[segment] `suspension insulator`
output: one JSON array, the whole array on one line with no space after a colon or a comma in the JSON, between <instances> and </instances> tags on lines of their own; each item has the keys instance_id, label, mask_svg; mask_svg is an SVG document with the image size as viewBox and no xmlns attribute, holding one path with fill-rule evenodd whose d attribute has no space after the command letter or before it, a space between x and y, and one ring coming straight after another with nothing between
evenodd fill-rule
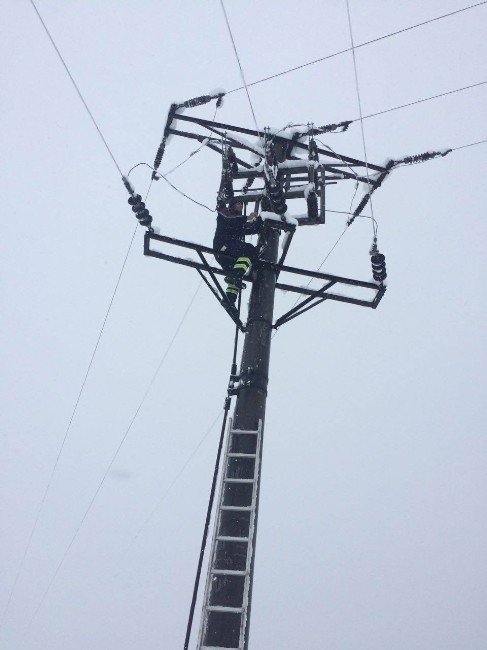
<instances>
[{"instance_id":1,"label":"suspension insulator","mask_svg":"<svg viewBox=\"0 0 487 650\"><path fill-rule=\"evenodd\" d=\"M378 252L376 252L371 255L372 271L374 280L382 283L387 277L385 258L385 256Z\"/></svg>"},{"instance_id":2,"label":"suspension insulator","mask_svg":"<svg viewBox=\"0 0 487 650\"><path fill-rule=\"evenodd\" d=\"M314 219L318 217L318 199L316 193L310 191L307 198L307 210L309 218Z\"/></svg>"},{"instance_id":3,"label":"suspension insulator","mask_svg":"<svg viewBox=\"0 0 487 650\"><path fill-rule=\"evenodd\" d=\"M284 197L284 192L281 183L277 182L273 187L269 182L267 185L267 195L273 207L274 211L278 214L283 214L287 211L287 206Z\"/></svg>"},{"instance_id":4,"label":"suspension insulator","mask_svg":"<svg viewBox=\"0 0 487 650\"><path fill-rule=\"evenodd\" d=\"M254 176L249 176L245 184L242 189L242 193L245 194L246 194L252 185L256 177L256 175L252 175Z\"/></svg>"},{"instance_id":5,"label":"suspension insulator","mask_svg":"<svg viewBox=\"0 0 487 650\"><path fill-rule=\"evenodd\" d=\"M141 212L137 217L141 225L144 226L149 227L152 222L152 218L148 210L144 210L142 214Z\"/></svg>"},{"instance_id":6,"label":"suspension insulator","mask_svg":"<svg viewBox=\"0 0 487 650\"><path fill-rule=\"evenodd\" d=\"M144 201L143 203L142 198L139 194L135 194L129 197L128 202L131 206L132 210L137 218L141 225L149 227L152 222L152 217L146 207Z\"/></svg>"},{"instance_id":7,"label":"suspension insulator","mask_svg":"<svg viewBox=\"0 0 487 650\"><path fill-rule=\"evenodd\" d=\"M132 206L132 210L136 215L144 210L145 210L145 203L143 202L141 202L137 204Z\"/></svg>"}]
</instances>

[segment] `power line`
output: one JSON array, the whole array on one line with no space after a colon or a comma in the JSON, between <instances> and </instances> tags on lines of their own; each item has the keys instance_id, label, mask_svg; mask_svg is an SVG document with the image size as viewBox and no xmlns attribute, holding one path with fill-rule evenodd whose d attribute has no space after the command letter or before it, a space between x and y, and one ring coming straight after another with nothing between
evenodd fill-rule
<instances>
[{"instance_id":1,"label":"power line","mask_svg":"<svg viewBox=\"0 0 487 650\"><path fill-rule=\"evenodd\" d=\"M349 28L350 39L352 47L352 55L354 70L355 83L359 109L361 132L364 152L366 173L369 193L369 198L372 216L375 222L374 215L369 174L369 170L367 153L366 144L361 101L357 67L356 60L352 26L349 2L349 0L346 0L348 22Z\"/></svg>"},{"instance_id":2,"label":"power line","mask_svg":"<svg viewBox=\"0 0 487 650\"><path fill-rule=\"evenodd\" d=\"M482 1L455 11L447 13L402 29L389 33L368 41L355 45L355 49L361 48L423 26L453 15L458 14L477 7L486 4L487 0ZM304 68L330 59L341 55L351 51L353 48L347 48L305 63L247 84L248 87L260 84L279 77ZM227 91L227 95L244 89L244 86Z\"/></svg>"},{"instance_id":3,"label":"power line","mask_svg":"<svg viewBox=\"0 0 487 650\"><path fill-rule=\"evenodd\" d=\"M96 129L120 175L123 175L122 171L111 150L96 121L83 96L67 65L52 36L46 25L33 0L29 0L37 15L48 37L58 56L70 79L80 99L84 106Z\"/></svg>"},{"instance_id":4,"label":"power line","mask_svg":"<svg viewBox=\"0 0 487 650\"><path fill-rule=\"evenodd\" d=\"M122 555L122 559L127 555L135 543L142 531L150 522L162 503L164 502L168 495L200 448L219 420L223 411L221 408L216 417L206 431L196 446L192 451L180 469L153 508L131 540L128 546Z\"/></svg>"},{"instance_id":5,"label":"power line","mask_svg":"<svg viewBox=\"0 0 487 650\"><path fill-rule=\"evenodd\" d=\"M19 579L36 530L57 468L63 451L76 413L90 373L113 303L129 256L134 240L138 225L137 225L134 230L120 271L104 318L86 371L73 409L52 469L49 478L36 514L35 520L32 528L17 572L2 616L2 621L7 614Z\"/></svg>"},{"instance_id":6,"label":"power line","mask_svg":"<svg viewBox=\"0 0 487 650\"><path fill-rule=\"evenodd\" d=\"M163 178L168 185L170 185L173 189L186 198L196 204L204 208L213 213L216 211L205 204L198 201L185 193L177 187L162 174L159 172L157 172L158 177Z\"/></svg>"},{"instance_id":7,"label":"power line","mask_svg":"<svg viewBox=\"0 0 487 650\"><path fill-rule=\"evenodd\" d=\"M226 23L233 47L240 71L241 76L246 92L254 121L255 126L257 131L260 132L252 103L245 78L243 70L238 53L235 42L224 5L223 0L220 0L220 4L223 12Z\"/></svg>"},{"instance_id":8,"label":"power line","mask_svg":"<svg viewBox=\"0 0 487 650\"><path fill-rule=\"evenodd\" d=\"M200 281L177 327L173 336L166 349L156 370L153 375L145 392L131 420L98 485L84 513L82 518L62 556L49 583L24 632L24 638L30 628L45 600L81 529L108 475L130 431L155 381L160 370L163 365L172 346L190 310L202 284L202 281Z\"/></svg>"},{"instance_id":9,"label":"power line","mask_svg":"<svg viewBox=\"0 0 487 650\"><path fill-rule=\"evenodd\" d=\"M487 143L487 139L485 140L483 140L468 144L452 148L452 151L456 151L462 149L478 145Z\"/></svg>"},{"instance_id":10,"label":"power line","mask_svg":"<svg viewBox=\"0 0 487 650\"><path fill-rule=\"evenodd\" d=\"M397 110L417 104L439 98L456 93L476 87L486 84L487 80L486 80L456 89L432 96L414 101L388 109L364 116L363 115L363 120L380 115L381 115ZM358 121L359 117L351 121L353 122Z\"/></svg>"}]
</instances>

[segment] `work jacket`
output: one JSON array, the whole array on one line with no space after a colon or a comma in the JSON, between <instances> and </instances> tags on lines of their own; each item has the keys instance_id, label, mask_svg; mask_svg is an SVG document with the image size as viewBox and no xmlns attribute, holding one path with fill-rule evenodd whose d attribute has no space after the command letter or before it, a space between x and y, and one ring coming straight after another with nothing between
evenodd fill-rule
<instances>
[{"instance_id":1,"label":"work jacket","mask_svg":"<svg viewBox=\"0 0 487 650\"><path fill-rule=\"evenodd\" d=\"M247 235L256 234L261 231L262 221L259 216L252 222L247 222L247 217L229 208L224 207L219 210L217 216L217 225L213 243L214 251L220 250L222 246L229 243L234 240L240 240Z\"/></svg>"}]
</instances>

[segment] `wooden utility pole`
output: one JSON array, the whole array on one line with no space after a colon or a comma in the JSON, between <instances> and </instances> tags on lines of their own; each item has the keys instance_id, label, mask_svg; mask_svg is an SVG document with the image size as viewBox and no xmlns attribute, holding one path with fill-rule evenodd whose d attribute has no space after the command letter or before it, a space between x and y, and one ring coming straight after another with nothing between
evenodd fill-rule
<instances>
[{"instance_id":1,"label":"wooden utility pole","mask_svg":"<svg viewBox=\"0 0 487 650\"><path fill-rule=\"evenodd\" d=\"M204 599L198 649L231 648L237 650L248 650L251 602L256 540L263 434L270 356L276 276L275 264L278 252L279 228L267 221L259 238L260 260L273 265L257 264L250 300L247 328L241 362L239 386L233 420L229 429L220 484L220 494L217 510Z\"/></svg>"}]
</instances>

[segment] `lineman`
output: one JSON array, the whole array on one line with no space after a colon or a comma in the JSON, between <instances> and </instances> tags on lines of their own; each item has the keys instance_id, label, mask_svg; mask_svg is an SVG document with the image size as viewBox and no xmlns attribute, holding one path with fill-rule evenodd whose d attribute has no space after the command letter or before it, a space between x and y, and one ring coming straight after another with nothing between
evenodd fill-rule
<instances>
[{"instance_id":1,"label":"lineman","mask_svg":"<svg viewBox=\"0 0 487 650\"><path fill-rule=\"evenodd\" d=\"M258 257L256 247L249 243L245 242L245 236L258 233L263 225L261 220L253 211L248 218L243 214L243 202L236 196L228 201L228 207L223 207L218 209L216 230L213 242L216 260L227 273L225 280L227 284L226 297L230 304L234 306L240 290L244 287L242 279L250 267L252 258Z\"/></svg>"}]
</instances>

